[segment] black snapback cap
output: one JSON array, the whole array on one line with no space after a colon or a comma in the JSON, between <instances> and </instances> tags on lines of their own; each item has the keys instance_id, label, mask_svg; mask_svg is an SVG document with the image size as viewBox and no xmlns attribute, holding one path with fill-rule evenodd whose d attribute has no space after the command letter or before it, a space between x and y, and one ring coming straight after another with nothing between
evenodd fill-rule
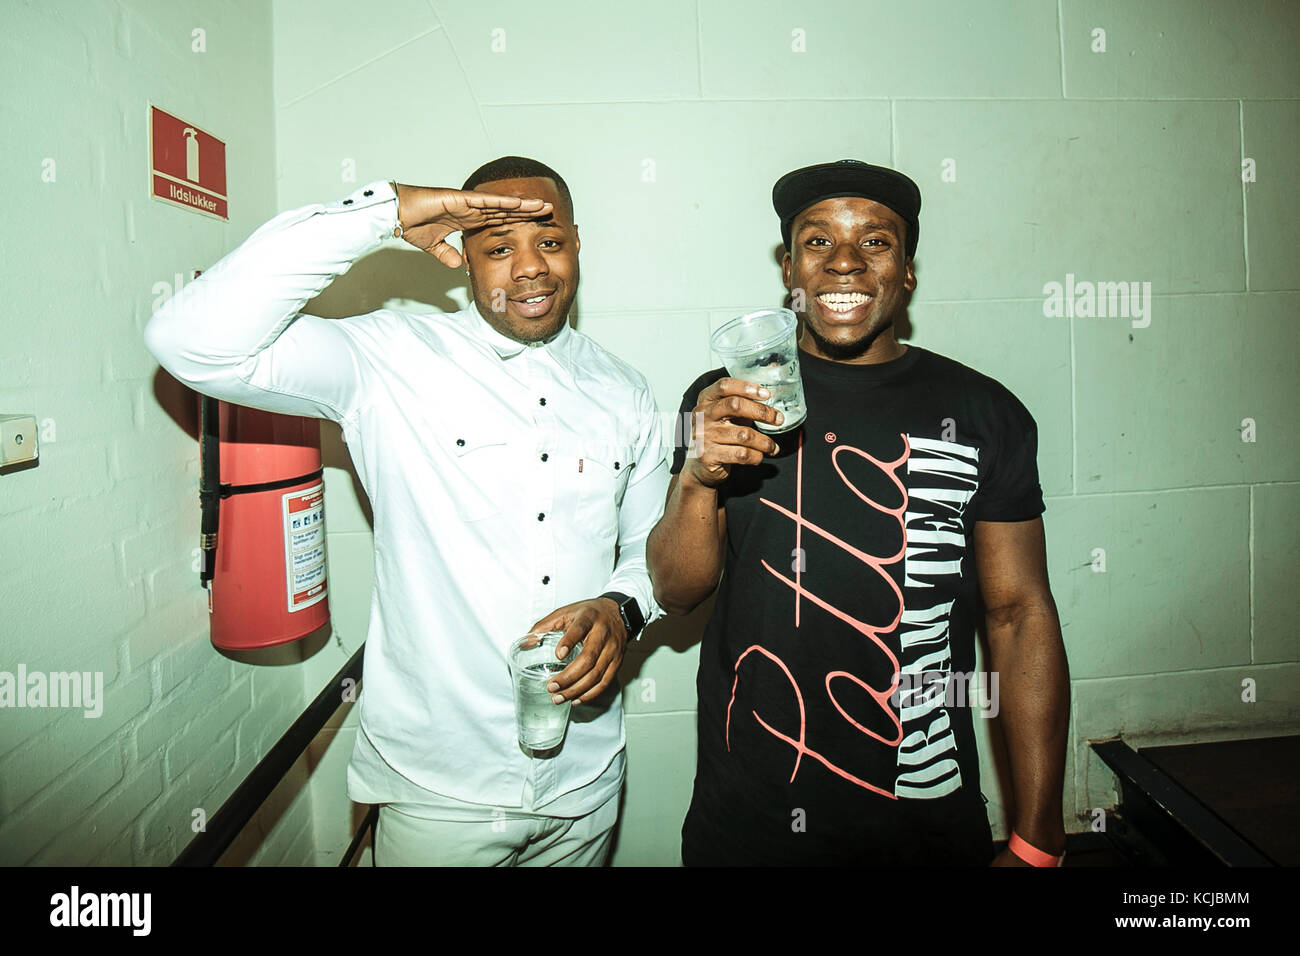
<instances>
[{"instance_id":1,"label":"black snapback cap","mask_svg":"<svg viewBox=\"0 0 1300 956\"><path fill-rule=\"evenodd\" d=\"M914 181L899 171L851 159L805 167L785 174L774 184L772 196L773 206L780 219L781 233L785 248L790 249L792 221L804 209L826 199L850 196L862 197L882 204L894 211L907 223L906 252L909 258L914 256L919 232L920 190Z\"/></svg>"}]
</instances>

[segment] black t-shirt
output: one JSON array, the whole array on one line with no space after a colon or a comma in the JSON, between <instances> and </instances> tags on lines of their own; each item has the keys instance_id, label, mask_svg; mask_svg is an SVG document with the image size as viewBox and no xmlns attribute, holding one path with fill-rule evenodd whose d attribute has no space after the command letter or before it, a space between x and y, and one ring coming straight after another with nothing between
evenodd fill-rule
<instances>
[{"instance_id":1,"label":"black t-shirt","mask_svg":"<svg viewBox=\"0 0 1300 956\"><path fill-rule=\"evenodd\" d=\"M1036 464L1036 425L1026 408L1000 383L949 359L912 345L894 362L850 366L799 353L809 416L800 428L774 437L782 451L759 465L734 467L719 495L727 516L726 566L700 652L698 679L698 763L692 802L682 831L685 864L986 864L993 852L980 785L972 713L981 702L972 691L978 592L971 535L976 521L1030 521L1044 511ZM702 375L686 390L680 413L690 414L702 389L727 374L721 368ZM671 471L681 471L687 450L679 441Z\"/></svg>"}]
</instances>

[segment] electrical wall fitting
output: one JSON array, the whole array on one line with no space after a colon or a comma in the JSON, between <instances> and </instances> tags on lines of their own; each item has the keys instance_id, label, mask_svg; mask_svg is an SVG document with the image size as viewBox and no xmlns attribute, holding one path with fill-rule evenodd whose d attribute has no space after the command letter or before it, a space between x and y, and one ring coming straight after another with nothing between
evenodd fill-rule
<instances>
[{"instance_id":1,"label":"electrical wall fitting","mask_svg":"<svg viewBox=\"0 0 1300 956\"><path fill-rule=\"evenodd\" d=\"M32 461L38 458L37 425L35 417L30 415L0 415L0 467Z\"/></svg>"}]
</instances>

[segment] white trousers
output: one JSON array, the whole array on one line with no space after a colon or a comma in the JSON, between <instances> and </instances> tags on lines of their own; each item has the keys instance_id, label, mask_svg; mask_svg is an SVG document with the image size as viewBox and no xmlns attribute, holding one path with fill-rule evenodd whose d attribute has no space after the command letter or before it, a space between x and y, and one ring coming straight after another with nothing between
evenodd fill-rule
<instances>
[{"instance_id":1,"label":"white trousers","mask_svg":"<svg viewBox=\"0 0 1300 956\"><path fill-rule=\"evenodd\" d=\"M381 804L374 839L375 866L601 866L607 862L618 808L619 792L615 792L602 806L579 818L552 817L520 810L502 809L483 810L480 819L464 820L463 803L454 820L432 819L427 815L438 811L426 805L391 803Z\"/></svg>"}]
</instances>

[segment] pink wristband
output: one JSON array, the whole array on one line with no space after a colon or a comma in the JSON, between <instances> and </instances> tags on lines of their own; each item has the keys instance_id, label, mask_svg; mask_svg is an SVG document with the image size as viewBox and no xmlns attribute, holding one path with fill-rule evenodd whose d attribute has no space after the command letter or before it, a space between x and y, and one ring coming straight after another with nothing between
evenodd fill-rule
<instances>
[{"instance_id":1,"label":"pink wristband","mask_svg":"<svg viewBox=\"0 0 1300 956\"><path fill-rule=\"evenodd\" d=\"M1013 830L1008 842L1008 848L1011 853L1030 865L1036 867L1055 867L1060 865L1061 857L1051 855L1032 846L1021 838Z\"/></svg>"}]
</instances>

